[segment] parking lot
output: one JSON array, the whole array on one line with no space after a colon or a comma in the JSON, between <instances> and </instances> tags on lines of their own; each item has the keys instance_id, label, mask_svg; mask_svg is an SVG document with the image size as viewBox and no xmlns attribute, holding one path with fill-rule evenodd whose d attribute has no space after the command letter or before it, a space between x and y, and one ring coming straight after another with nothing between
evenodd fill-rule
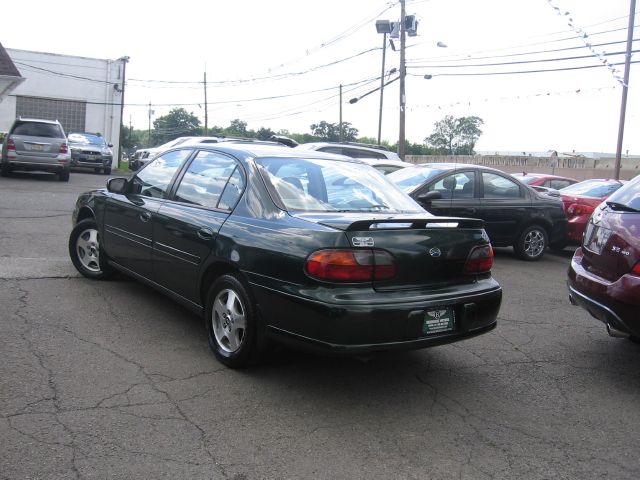
<instances>
[{"instance_id":1,"label":"parking lot","mask_svg":"<svg viewBox=\"0 0 640 480\"><path fill-rule=\"evenodd\" d=\"M67 244L76 194L105 184L107 176L73 172L68 184L44 173L0 178L0 450L0 479L114 478L269 479L273 478L524 479L592 478L639 479L640 463L637 444L640 439L640 345L607 336L604 326L570 303L564 281L572 250L559 254L548 253L538 262L518 261L510 248L496 250L494 274L505 290L497 328L486 335L455 344L417 351L352 358L328 358L281 350L272 354L264 365L246 370L230 370L215 361L200 319L153 290L121 275L107 283L80 278L68 258Z\"/></svg>"}]
</instances>

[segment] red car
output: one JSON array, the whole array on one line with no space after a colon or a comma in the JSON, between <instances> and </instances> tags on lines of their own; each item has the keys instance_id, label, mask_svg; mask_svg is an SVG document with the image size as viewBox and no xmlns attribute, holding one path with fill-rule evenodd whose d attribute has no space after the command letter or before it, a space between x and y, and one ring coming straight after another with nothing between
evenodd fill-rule
<instances>
[{"instance_id":1,"label":"red car","mask_svg":"<svg viewBox=\"0 0 640 480\"><path fill-rule=\"evenodd\" d=\"M512 174L512 175L522 182L533 187L544 187L545 190L550 189L559 190L568 186L578 183L578 180L566 177L548 174L536 173L528 173L525 172Z\"/></svg>"},{"instance_id":2,"label":"red car","mask_svg":"<svg viewBox=\"0 0 640 480\"><path fill-rule=\"evenodd\" d=\"M609 334L613 336L627 336L635 340L640 339L640 175L612 194L596 208L589 220L582 244L575 252L568 273L568 289L571 303L581 306L597 319L605 323Z\"/></svg>"},{"instance_id":3,"label":"red car","mask_svg":"<svg viewBox=\"0 0 640 480\"><path fill-rule=\"evenodd\" d=\"M569 244L577 245L581 244L584 231L588 221L595 208L623 185L625 181L609 179L591 179L571 185L559 190L563 203L568 222L567 239Z\"/></svg>"}]
</instances>

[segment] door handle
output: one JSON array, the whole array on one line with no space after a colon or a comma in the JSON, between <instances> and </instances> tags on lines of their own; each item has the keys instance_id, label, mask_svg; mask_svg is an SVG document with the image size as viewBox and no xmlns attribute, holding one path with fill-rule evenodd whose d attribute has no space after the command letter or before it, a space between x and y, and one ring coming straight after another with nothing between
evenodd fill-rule
<instances>
[{"instance_id":1,"label":"door handle","mask_svg":"<svg viewBox=\"0 0 640 480\"><path fill-rule=\"evenodd\" d=\"M145 211L139 214L139 216L140 220L143 222L148 222L151 218L151 213Z\"/></svg>"},{"instance_id":2,"label":"door handle","mask_svg":"<svg viewBox=\"0 0 640 480\"><path fill-rule=\"evenodd\" d=\"M213 239L214 235L214 232L210 228L204 227L200 229L197 232L198 237L204 240L209 240Z\"/></svg>"}]
</instances>

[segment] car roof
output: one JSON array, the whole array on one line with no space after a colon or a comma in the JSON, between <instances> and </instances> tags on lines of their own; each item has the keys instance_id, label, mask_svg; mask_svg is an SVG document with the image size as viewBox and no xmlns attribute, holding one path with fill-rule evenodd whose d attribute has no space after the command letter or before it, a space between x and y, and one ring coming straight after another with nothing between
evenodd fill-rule
<instances>
[{"instance_id":1,"label":"car roof","mask_svg":"<svg viewBox=\"0 0 640 480\"><path fill-rule=\"evenodd\" d=\"M33 118L19 117L14 121L27 122L35 122L53 124L59 124L61 123L57 120L41 119Z\"/></svg>"},{"instance_id":2,"label":"car roof","mask_svg":"<svg viewBox=\"0 0 640 480\"><path fill-rule=\"evenodd\" d=\"M219 151L233 155L243 159L266 157L281 157L307 159L311 158L347 161L351 163L355 163L364 164L365 162L347 156L316 151L312 150L298 150L288 147L276 142L258 141L236 141L230 140L216 143L194 143L187 145L179 145L174 148L179 149L182 147L198 147L204 149Z\"/></svg>"},{"instance_id":3,"label":"car roof","mask_svg":"<svg viewBox=\"0 0 640 480\"><path fill-rule=\"evenodd\" d=\"M502 174L506 173L498 169L481 165L464 163L440 162L438 163L423 163L414 165L414 168L429 168L441 170L468 169L472 169L483 170L489 172L497 172Z\"/></svg>"},{"instance_id":4,"label":"car roof","mask_svg":"<svg viewBox=\"0 0 640 480\"><path fill-rule=\"evenodd\" d=\"M558 175L542 173L524 172L517 172L515 173L511 173L511 175L519 177L525 177L523 176L530 177L541 178L558 179L562 179L571 180L575 181L575 179L568 177Z\"/></svg>"}]
</instances>

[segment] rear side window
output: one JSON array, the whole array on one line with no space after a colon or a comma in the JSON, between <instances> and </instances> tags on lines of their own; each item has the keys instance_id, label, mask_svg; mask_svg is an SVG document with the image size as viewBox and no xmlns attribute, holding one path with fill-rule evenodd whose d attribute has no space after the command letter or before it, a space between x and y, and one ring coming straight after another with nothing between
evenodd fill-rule
<instances>
[{"instance_id":1,"label":"rear side window","mask_svg":"<svg viewBox=\"0 0 640 480\"><path fill-rule=\"evenodd\" d=\"M190 164L177 189L174 200L210 208L217 208L222 193L237 166L235 161L231 158L215 152L201 151ZM231 199L226 199L227 209Z\"/></svg>"},{"instance_id":2,"label":"rear side window","mask_svg":"<svg viewBox=\"0 0 640 480\"><path fill-rule=\"evenodd\" d=\"M191 154L191 150L179 150L169 152L161 156L156 158L137 174L133 178L131 182L131 193L157 198L163 198L165 197L172 179L186 158Z\"/></svg>"},{"instance_id":3,"label":"rear side window","mask_svg":"<svg viewBox=\"0 0 640 480\"><path fill-rule=\"evenodd\" d=\"M12 135L30 136L50 138L66 138L60 125L56 124L33 122L20 122L15 125L11 133Z\"/></svg>"}]
</instances>

